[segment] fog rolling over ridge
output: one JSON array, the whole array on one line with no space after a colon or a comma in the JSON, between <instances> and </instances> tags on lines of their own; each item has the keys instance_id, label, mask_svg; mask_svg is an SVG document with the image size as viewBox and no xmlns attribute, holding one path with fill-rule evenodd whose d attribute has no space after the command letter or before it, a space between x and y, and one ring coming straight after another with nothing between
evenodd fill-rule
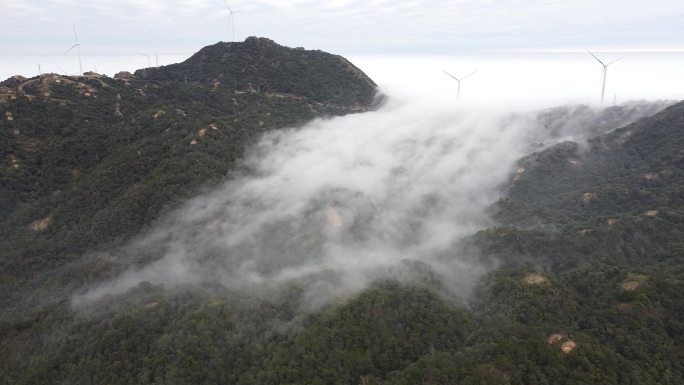
<instances>
[{"instance_id":1,"label":"fog rolling over ridge","mask_svg":"<svg viewBox=\"0 0 684 385\"><path fill-rule=\"evenodd\" d=\"M452 105L390 102L378 111L313 122L301 128L269 132L248 153L243 169L216 190L192 199L122 249L110 251L117 259L152 261L129 269L108 281L94 284L74 295L75 305L87 305L108 295L119 295L145 281L166 287L211 282L245 293L271 293L283 285L295 283L303 287L302 307L314 308L334 298L355 293L381 278L410 279L417 262L429 267L456 296L467 298L469 291L490 266L456 246L458 240L489 225L486 209L499 198L514 171L518 159L532 151L568 139L581 139L589 128L600 131L615 128L659 110L664 104L639 104L610 108L569 107L537 112L497 112L480 108L459 109Z\"/></svg>"}]
</instances>

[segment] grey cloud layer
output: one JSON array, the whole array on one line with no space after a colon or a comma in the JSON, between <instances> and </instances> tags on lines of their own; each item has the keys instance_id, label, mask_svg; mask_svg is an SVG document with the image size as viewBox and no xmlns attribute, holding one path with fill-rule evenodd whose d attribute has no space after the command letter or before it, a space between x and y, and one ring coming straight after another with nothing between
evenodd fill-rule
<instances>
[{"instance_id":1,"label":"grey cloud layer","mask_svg":"<svg viewBox=\"0 0 684 385\"><path fill-rule=\"evenodd\" d=\"M457 50L496 50L584 48L679 47L684 36L679 21L684 13L682 2L671 0L657 0L644 7L643 2L628 0L603 2L591 1L537 1L407 0L390 2L379 0L321 0L252 0L230 2L233 7L241 11L235 18L238 41L250 35L267 36L285 44L343 52L453 52ZM39 53L62 52L61 48L49 49L62 38L70 40L72 22L82 31L83 47L86 52L112 53L130 49L131 43L138 49L166 52L192 51L203 45L230 38L226 25L225 7L222 0L118 1L103 0L86 2L73 0L4 0L2 7L4 26L12 38L6 41L1 52L6 53L30 52Z\"/></svg>"}]
</instances>

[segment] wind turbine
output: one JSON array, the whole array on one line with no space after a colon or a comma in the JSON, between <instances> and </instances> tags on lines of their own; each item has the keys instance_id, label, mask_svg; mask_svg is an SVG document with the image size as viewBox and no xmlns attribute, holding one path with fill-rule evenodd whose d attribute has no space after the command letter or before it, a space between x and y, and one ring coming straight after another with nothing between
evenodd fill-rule
<instances>
[{"instance_id":1,"label":"wind turbine","mask_svg":"<svg viewBox=\"0 0 684 385\"><path fill-rule=\"evenodd\" d=\"M478 71L475 71L461 78L460 79L450 74L444 70L442 70L445 74L454 79L458 82L458 88L457 95L457 99L460 99L460 97L461 81L462 81L469 77L477 72Z\"/></svg>"},{"instance_id":2,"label":"wind turbine","mask_svg":"<svg viewBox=\"0 0 684 385\"><path fill-rule=\"evenodd\" d=\"M151 59L149 55L139 51L136 51L141 55L142 55L146 57L148 61L148 68L152 67L151 64Z\"/></svg>"},{"instance_id":3,"label":"wind turbine","mask_svg":"<svg viewBox=\"0 0 684 385\"><path fill-rule=\"evenodd\" d=\"M230 7L226 0L223 0L224 3L227 9L229 14L228 21L228 26L231 27L232 33L232 41L235 41L235 35L234 20L233 15L236 13L240 12L239 10L233 11Z\"/></svg>"},{"instance_id":4,"label":"wind turbine","mask_svg":"<svg viewBox=\"0 0 684 385\"><path fill-rule=\"evenodd\" d=\"M75 44L65 52L64 52L63 56L67 54L75 48L76 48L78 56L79 64L79 74L83 73L82 63L80 49L80 44L78 40L78 37L76 32L75 25L73 25L73 29L75 38Z\"/></svg>"},{"instance_id":5,"label":"wind turbine","mask_svg":"<svg viewBox=\"0 0 684 385\"><path fill-rule=\"evenodd\" d=\"M612 61L607 63L607 64L602 61L590 51L587 51L590 55L596 59L603 67L602 76L602 85L601 100L603 103L604 99L605 91L608 66L624 58L625 57L621 57Z\"/></svg>"}]
</instances>

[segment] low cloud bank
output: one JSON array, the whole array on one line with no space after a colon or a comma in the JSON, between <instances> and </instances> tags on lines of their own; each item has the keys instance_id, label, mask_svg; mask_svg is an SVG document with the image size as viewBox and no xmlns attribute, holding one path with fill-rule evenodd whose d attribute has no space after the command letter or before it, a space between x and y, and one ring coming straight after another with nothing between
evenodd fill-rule
<instances>
[{"instance_id":1,"label":"low cloud bank","mask_svg":"<svg viewBox=\"0 0 684 385\"><path fill-rule=\"evenodd\" d=\"M485 210L495 201L512 174L517 160L531 151L564 139L580 137L603 121L601 131L651 113L662 106L654 105L625 107L621 113L606 114L606 110L581 107L522 113L500 112L471 108L464 110L448 107L390 103L379 111L313 122L301 128L268 133L249 153L243 170L216 190L194 198L130 244L116 251L116 257L152 261L74 295L75 305L89 304L106 296L121 294L146 281L167 286L216 282L232 290L254 293L296 283L303 287L303 305L315 307L335 297L353 294L380 278L408 279L412 272L412 260L430 268L454 294L464 298L488 267L455 246L459 240L489 225Z\"/></svg>"}]
</instances>

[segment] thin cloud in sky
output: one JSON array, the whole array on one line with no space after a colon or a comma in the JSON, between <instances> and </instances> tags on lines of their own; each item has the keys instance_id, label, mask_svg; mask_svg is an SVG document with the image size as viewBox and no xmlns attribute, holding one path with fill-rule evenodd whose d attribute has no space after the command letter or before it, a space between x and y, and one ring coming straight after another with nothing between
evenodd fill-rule
<instances>
[{"instance_id":1,"label":"thin cloud in sky","mask_svg":"<svg viewBox=\"0 0 684 385\"><path fill-rule=\"evenodd\" d=\"M684 30L678 26L684 14L684 3L678 0L654 0L646 4L642 1L630 0L597 1L593 0L455 0L251 0L229 1L233 8L242 11L235 16L236 39L241 40L250 35L269 37L283 44L316 48L342 53L441 52L445 50L468 51L575 49L584 47L612 49L652 48L656 47L684 48ZM68 36L71 24L77 24L83 36L83 50L100 53L116 53L134 47L193 52L200 47L221 40L231 40L231 35L227 29L227 13L222 0L94 0L90 1L62 0L3 0L1 7L4 21L1 30L6 38L0 53L44 53Z\"/></svg>"}]
</instances>

